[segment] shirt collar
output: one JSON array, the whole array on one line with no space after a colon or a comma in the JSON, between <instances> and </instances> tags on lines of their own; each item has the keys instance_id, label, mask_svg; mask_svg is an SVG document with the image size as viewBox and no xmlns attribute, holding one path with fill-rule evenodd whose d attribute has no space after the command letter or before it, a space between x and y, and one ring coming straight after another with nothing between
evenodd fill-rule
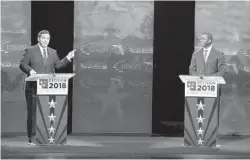
<instances>
[{"instance_id":1,"label":"shirt collar","mask_svg":"<svg viewBox=\"0 0 250 160\"><path fill-rule=\"evenodd\" d=\"M48 47L44 48L38 43L38 45L41 51L43 51L43 49L45 49L47 53L47 48Z\"/></svg>"},{"instance_id":2,"label":"shirt collar","mask_svg":"<svg viewBox=\"0 0 250 160\"><path fill-rule=\"evenodd\" d=\"M208 48L204 48L202 49L208 51L209 54L212 48L212 43Z\"/></svg>"}]
</instances>

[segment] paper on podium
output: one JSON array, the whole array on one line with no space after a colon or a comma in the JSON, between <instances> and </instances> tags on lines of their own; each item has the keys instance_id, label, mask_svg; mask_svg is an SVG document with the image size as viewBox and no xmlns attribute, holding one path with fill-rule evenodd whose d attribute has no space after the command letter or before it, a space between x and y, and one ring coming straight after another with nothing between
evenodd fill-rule
<instances>
[{"instance_id":1,"label":"paper on podium","mask_svg":"<svg viewBox=\"0 0 250 160\"><path fill-rule=\"evenodd\" d=\"M203 80L206 81L206 80L211 81L217 81L218 84L226 84L226 83L223 77L217 76L204 76L203 79L202 79L198 76L182 75L179 76L183 83L186 83L188 81L199 81Z\"/></svg>"},{"instance_id":2,"label":"paper on podium","mask_svg":"<svg viewBox=\"0 0 250 160\"><path fill-rule=\"evenodd\" d=\"M58 78L69 79L75 75L75 73L57 73L53 74L37 74L30 76L25 79L25 81L37 81L37 79L52 78Z\"/></svg>"}]
</instances>

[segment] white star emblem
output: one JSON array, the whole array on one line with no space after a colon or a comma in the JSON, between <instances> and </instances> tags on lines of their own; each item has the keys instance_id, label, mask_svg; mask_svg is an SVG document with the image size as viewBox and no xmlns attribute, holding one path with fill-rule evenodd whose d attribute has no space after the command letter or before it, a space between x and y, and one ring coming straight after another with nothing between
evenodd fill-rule
<instances>
[{"instance_id":1,"label":"white star emblem","mask_svg":"<svg viewBox=\"0 0 250 160\"><path fill-rule=\"evenodd\" d=\"M201 135L202 136L204 131L204 129L203 131L200 127L198 131L197 129L198 135L198 136Z\"/></svg>"},{"instance_id":2,"label":"white star emblem","mask_svg":"<svg viewBox=\"0 0 250 160\"><path fill-rule=\"evenodd\" d=\"M206 118L202 118L200 114L200 117L195 119L199 120L198 121L198 123L203 123L201 124L205 123L202 121Z\"/></svg>"},{"instance_id":3,"label":"white star emblem","mask_svg":"<svg viewBox=\"0 0 250 160\"><path fill-rule=\"evenodd\" d=\"M52 133L50 132L54 133L55 129L52 125L48 130L49 130L49 133Z\"/></svg>"},{"instance_id":4,"label":"white star emblem","mask_svg":"<svg viewBox=\"0 0 250 160\"><path fill-rule=\"evenodd\" d=\"M50 104L49 108L55 108L55 104L58 102L54 102L52 98L51 102L48 102L49 106Z\"/></svg>"},{"instance_id":5,"label":"white star emblem","mask_svg":"<svg viewBox=\"0 0 250 160\"><path fill-rule=\"evenodd\" d=\"M55 117L57 117L53 115L53 112L49 117L48 115L49 119L49 123L50 121L54 121L55 123Z\"/></svg>"},{"instance_id":6,"label":"white star emblem","mask_svg":"<svg viewBox=\"0 0 250 160\"><path fill-rule=\"evenodd\" d=\"M48 138L49 142L50 143L54 143L54 141L55 139L51 136L49 140Z\"/></svg>"},{"instance_id":7,"label":"white star emblem","mask_svg":"<svg viewBox=\"0 0 250 160\"><path fill-rule=\"evenodd\" d=\"M203 145L203 143L204 141L200 139L197 141L198 145Z\"/></svg>"},{"instance_id":8,"label":"white star emblem","mask_svg":"<svg viewBox=\"0 0 250 160\"><path fill-rule=\"evenodd\" d=\"M200 103L195 105L198 107L198 112L200 109L204 111L204 108L205 104L202 104L201 100Z\"/></svg>"}]
</instances>

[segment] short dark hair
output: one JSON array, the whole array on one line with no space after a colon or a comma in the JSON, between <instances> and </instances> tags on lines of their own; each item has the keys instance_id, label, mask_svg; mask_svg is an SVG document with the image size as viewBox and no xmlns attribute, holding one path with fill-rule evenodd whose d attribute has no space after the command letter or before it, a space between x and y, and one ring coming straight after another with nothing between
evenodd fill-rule
<instances>
[{"instance_id":1,"label":"short dark hair","mask_svg":"<svg viewBox=\"0 0 250 160\"><path fill-rule=\"evenodd\" d=\"M37 37L39 38L42 34L49 34L50 35L49 31L47 30L42 30L38 33Z\"/></svg>"},{"instance_id":2,"label":"short dark hair","mask_svg":"<svg viewBox=\"0 0 250 160\"><path fill-rule=\"evenodd\" d=\"M211 33L209 32L204 32L200 35L207 35L210 40L213 41L213 37Z\"/></svg>"}]
</instances>

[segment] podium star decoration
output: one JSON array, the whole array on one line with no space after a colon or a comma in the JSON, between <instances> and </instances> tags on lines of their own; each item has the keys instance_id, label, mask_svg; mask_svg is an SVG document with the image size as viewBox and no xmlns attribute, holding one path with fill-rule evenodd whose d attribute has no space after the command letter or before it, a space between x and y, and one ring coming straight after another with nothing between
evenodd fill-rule
<instances>
[{"instance_id":1,"label":"podium star decoration","mask_svg":"<svg viewBox=\"0 0 250 160\"><path fill-rule=\"evenodd\" d=\"M49 131L49 133L54 133L55 132L55 128L52 126L48 129Z\"/></svg>"},{"instance_id":2,"label":"podium star decoration","mask_svg":"<svg viewBox=\"0 0 250 160\"><path fill-rule=\"evenodd\" d=\"M49 108L55 108L55 104L58 102L54 102L52 98L51 102L48 102L49 106L50 104Z\"/></svg>"},{"instance_id":3,"label":"podium star decoration","mask_svg":"<svg viewBox=\"0 0 250 160\"><path fill-rule=\"evenodd\" d=\"M198 112L200 109L204 111L204 106L207 106L204 104L202 104L201 100L200 103L195 105L198 107Z\"/></svg>"},{"instance_id":4,"label":"podium star decoration","mask_svg":"<svg viewBox=\"0 0 250 160\"><path fill-rule=\"evenodd\" d=\"M57 117L53 115L53 112L49 117L48 115L49 119L49 123L50 121L54 121L55 123L55 117Z\"/></svg>"},{"instance_id":5,"label":"podium star decoration","mask_svg":"<svg viewBox=\"0 0 250 160\"><path fill-rule=\"evenodd\" d=\"M55 142L53 141L55 140L51 135L50 139L48 139L50 144Z\"/></svg>"},{"instance_id":6,"label":"podium star decoration","mask_svg":"<svg viewBox=\"0 0 250 160\"><path fill-rule=\"evenodd\" d=\"M203 143L204 141L200 139L197 141L198 145L203 145Z\"/></svg>"},{"instance_id":7,"label":"podium star decoration","mask_svg":"<svg viewBox=\"0 0 250 160\"><path fill-rule=\"evenodd\" d=\"M198 120L198 123L203 123L201 124L205 123L202 121L206 118L202 118L200 114L199 118L195 118Z\"/></svg>"},{"instance_id":8,"label":"podium star decoration","mask_svg":"<svg viewBox=\"0 0 250 160\"><path fill-rule=\"evenodd\" d=\"M204 131L204 129L203 131L200 127L198 131L197 129L198 135L198 136L201 135L202 136Z\"/></svg>"}]
</instances>

